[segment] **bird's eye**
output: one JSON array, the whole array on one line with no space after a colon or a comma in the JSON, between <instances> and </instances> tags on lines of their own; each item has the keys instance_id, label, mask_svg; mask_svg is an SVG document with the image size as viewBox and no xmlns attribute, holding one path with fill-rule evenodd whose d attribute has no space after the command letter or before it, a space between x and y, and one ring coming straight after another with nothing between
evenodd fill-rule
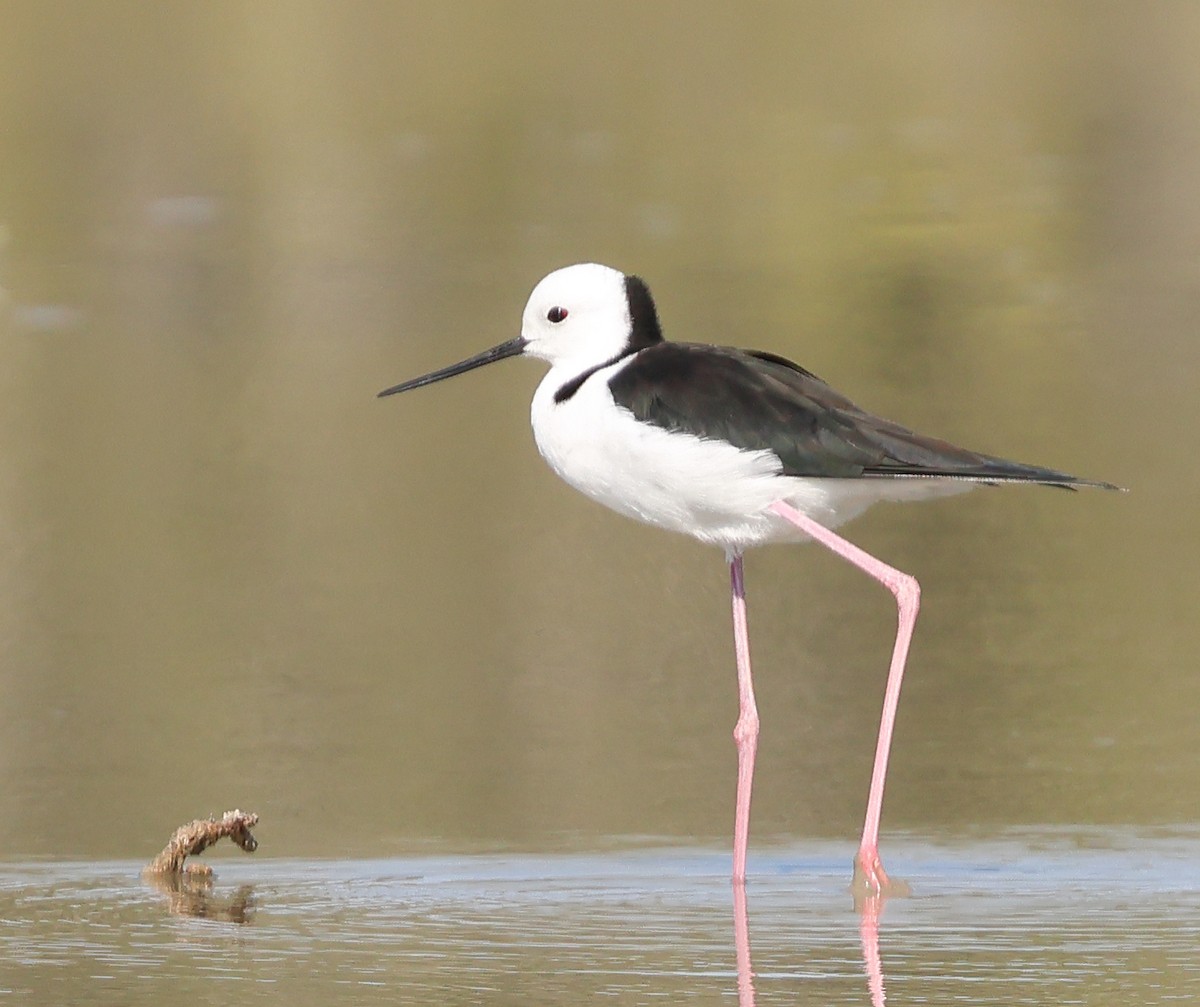
<instances>
[{"instance_id":1,"label":"bird's eye","mask_svg":"<svg viewBox=\"0 0 1200 1007\"><path fill-rule=\"evenodd\" d=\"M556 324L561 322L567 318L568 314L568 310L560 306L555 306L548 310L546 317L549 321Z\"/></svg>"}]
</instances>

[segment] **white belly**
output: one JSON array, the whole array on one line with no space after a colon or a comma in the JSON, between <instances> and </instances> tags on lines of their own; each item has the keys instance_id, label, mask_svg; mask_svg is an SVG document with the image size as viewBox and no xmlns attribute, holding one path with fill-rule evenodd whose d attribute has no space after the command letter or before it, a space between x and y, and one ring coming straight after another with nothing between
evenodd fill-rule
<instances>
[{"instance_id":1,"label":"white belly","mask_svg":"<svg viewBox=\"0 0 1200 1007\"><path fill-rule=\"evenodd\" d=\"M681 532L734 553L766 542L808 540L793 526L765 509L782 499L830 529L852 518L879 500L921 499L970 489L971 483L924 479L882 480L781 477L779 460L769 451L744 451L720 440L707 440L643 423L613 401L606 381L619 364L592 375L565 403L554 403L554 392L573 376L550 371L535 393L530 417L539 452L557 474L582 493L622 514L665 529Z\"/></svg>"}]
</instances>

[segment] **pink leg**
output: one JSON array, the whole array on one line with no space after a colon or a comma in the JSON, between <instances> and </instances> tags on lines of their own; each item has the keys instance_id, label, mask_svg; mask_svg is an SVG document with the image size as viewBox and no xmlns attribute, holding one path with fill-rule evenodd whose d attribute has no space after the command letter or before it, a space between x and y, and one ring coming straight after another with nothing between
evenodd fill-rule
<instances>
[{"instance_id":1,"label":"pink leg","mask_svg":"<svg viewBox=\"0 0 1200 1007\"><path fill-rule=\"evenodd\" d=\"M889 880L878 855L878 836L885 780L895 717L907 655L919 608L920 588L916 579L883 563L784 502L773 503L769 509L790 522L801 530L887 587L895 596L898 608L898 629L886 686L882 715L862 837L855 865L855 887L871 893L882 893L889 890Z\"/></svg>"},{"instance_id":2,"label":"pink leg","mask_svg":"<svg viewBox=\"0 0 1200 1007\"><path fill-rule=\"evenodd\" d=\"M738 775L735 818L733 881L737 886L745 882L752 781L759 728L759 720L753 690L745 603L742 555L738 554L730 558L733 622L739 693L739 717L733 733L738 753Z\"/></svg>"}]
</instances>

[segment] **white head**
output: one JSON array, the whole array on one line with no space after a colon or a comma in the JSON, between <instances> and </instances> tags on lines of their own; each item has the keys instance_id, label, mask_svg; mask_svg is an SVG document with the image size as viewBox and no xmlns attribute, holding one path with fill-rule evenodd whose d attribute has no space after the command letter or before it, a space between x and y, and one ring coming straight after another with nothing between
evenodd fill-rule
<instances>
[{"instance_id":1,"label":"white head","mask_svg":"<svg viewBox=\"0 0 1200 1007\"><path fill-rule=\"evenodd\" d=\"M469 359L385 390L381 396L420 387L510 356L525 354L548 361L552 366L582 371L662 340L654 304L644 281L607 266L587 262L562 268L547 275L534 287L523 313L521 335Z\"/></svg>"},{"instance_id":2,"label":"white head","mask_svg":"<svg viewBox=\"0 0 1200 1007\"><path fill-rule=\"evenodd\" d=\"M548 274L534 288L523 312L521 335L526 342L525 353L557 365L589 367L620 354L628 343L631 327L631 316L626 293L626 277L621 271L599 264L586 263L565 267Z\"/></svg>"}]
</instances>

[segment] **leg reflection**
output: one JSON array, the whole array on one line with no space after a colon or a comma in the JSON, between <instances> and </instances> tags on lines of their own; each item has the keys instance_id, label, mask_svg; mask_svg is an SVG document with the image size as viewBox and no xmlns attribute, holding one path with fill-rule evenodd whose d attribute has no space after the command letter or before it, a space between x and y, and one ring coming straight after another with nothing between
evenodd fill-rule
<instances>
[{"instance_id":1,"label":"leg reflection","mask_svg":"<svg viewBox=\"0 0 1200 1007\"><path fill-rule=\"evenodd\" d=\"M887 899L878 895L855 899L855 909L859 914L859 929L864 971L867 977L868 991L872 1007L885 1007L884 979L879 941L879 922ZM733 888L734 931L737 971L738 1007L755 1007L754 975L751 957L746 889L744 884L734 883Z\"/></svg>"},{"instance_id":2,"label":"leg reflection","mask_svg":"<svg viewBox=\"0 0 1200 1007\"><path fill-rule=\"evenodd\" d=\"M879 924L886 898L881 896L873 895L856 900L856 909L860 914L860 936L864 965L872 1007L884 1007L885 995L882 965L879 947Z\"/></svg>"},{"instance_id":3,"label":"leg reflection","mask_svg":"<svg viewBox=\"0 0 1200 1007\"><path fill-rule=\"evenodd\" d=\"M754 1007L755 999L749 937L749 928L745 885L736 881L733 885L734 913L734 930L737 970L739 1007Z\"/></svg>"}]
</instances>

